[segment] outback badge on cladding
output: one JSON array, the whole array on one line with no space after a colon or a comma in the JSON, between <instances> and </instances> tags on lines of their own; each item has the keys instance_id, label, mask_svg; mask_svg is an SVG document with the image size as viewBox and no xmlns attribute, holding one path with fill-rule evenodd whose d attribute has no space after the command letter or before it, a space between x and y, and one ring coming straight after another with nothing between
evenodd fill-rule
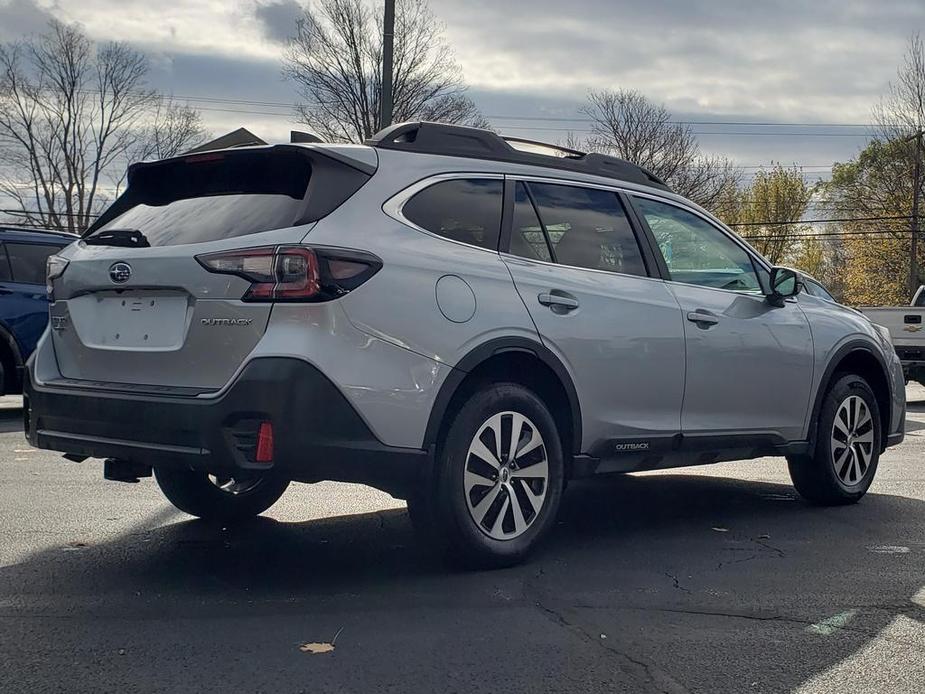
<instances>
[{"instance_id":1,"label":"outback badge on cladding","mask_svg":"<svg viewBox=\"0 0 925 694\"><path fill-rule=\"evenodd\" d=\"M249 326L252 322L252 318L201 318L201 324L206 327L244 326Z\"/></svg>"}]
</instances>

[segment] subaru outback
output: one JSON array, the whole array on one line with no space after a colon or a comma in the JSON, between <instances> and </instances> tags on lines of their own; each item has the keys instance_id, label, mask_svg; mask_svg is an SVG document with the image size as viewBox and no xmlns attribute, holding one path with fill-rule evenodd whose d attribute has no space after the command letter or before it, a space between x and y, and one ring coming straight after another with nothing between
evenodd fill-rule
<instances>
[{"instance_id":1,"label":"subaru outback","mask_svg":"<svg viewBox=\"0 0 925 694\"><path fill-rule=\"evenodd\" d=\"M785 456L796 490L811 503L856 503L871 486L882 451L903 440L904 378L886 333L856 312L804 292L798 272L773 266L711 214L674 193L652 173L619 159L507 140L490 131L429 123L404 123L383 130L364 145L286 144L206 152L131 166L126 189L80 240L47 262L51 322L26 370L24 425L32 446L64 452L69 459L103 458L105 478L129 482L153 475L169 502L193 516L229 523L267 510L292 482L343 481L366 483L407 500L414 527L451 554L477 564L507 564L521 559L550 530L568 480L602 473L641 471L769 456Z\"/></svg>"}]
</instances>

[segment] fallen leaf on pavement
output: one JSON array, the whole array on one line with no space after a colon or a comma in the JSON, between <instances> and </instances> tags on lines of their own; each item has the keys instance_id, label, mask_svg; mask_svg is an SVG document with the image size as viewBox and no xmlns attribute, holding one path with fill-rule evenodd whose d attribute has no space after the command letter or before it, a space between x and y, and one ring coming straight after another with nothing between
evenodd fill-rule
<instances>
[{"instance_id":1,"label":"fallen leaf on pavement","mask_svg":"<svg viewBox=\"0 0 925 694\"><path fill-rule=\"evenodd\" d=\"M343 630L343 626L337 632L331 642L314 642L302 644L299 648L303 653L319 654L331 652L335 650L335 641Z\"/></svg>"},{"instance_id":2,"label":"fallen leaf on pavement","mask_svg":"<svg viewBox=\"0 0 925 694\"><path fill-rule=\"evenodd\" d=\"M300 650L307 653L318 654L330 652L336 649L332 643L305 643L300 646Z\"/></svg>"}]
</instances>

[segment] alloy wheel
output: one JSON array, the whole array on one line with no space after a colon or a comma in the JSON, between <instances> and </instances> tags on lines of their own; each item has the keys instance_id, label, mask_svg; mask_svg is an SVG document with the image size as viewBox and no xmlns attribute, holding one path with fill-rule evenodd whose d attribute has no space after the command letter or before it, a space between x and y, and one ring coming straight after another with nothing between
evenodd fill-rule
<instances>
[{"instance_id":1,"label":"alloy wheel","mask_svg":"<svg viewBox=\"0 0 925 694\"><path fill-rule=\"evenodd\" d=\"M506 411L494 415L485 421L477 431L469 447L465 466L464 487L467 506L473 520L483 533L495 540L511 540L520 536L532 526L543 507L548 488L549 468L546 447L538 428L529 418L518 412Z\"/></svg>"},{"instance_id":2,"label":"alloy wheel","mask_svg":"<svg viewBox=\"0 0 925 694\"><path fill-rule=\"evenodd\" d=\"M852 395L843 400L836 411L831 434L831 450L832 462L837 478L847 487L855 486L861 482L869 467L873 456L874 436L874 421L866 402L860 396Z\"/></svg>"},{"instance_id":3,"label":"alloy wheel","mask_svg":"<svg viewBox=\"0 0 925 694\"><path fill-rule=\"evenodd\" d=\"M262 480L262 476L257 476L238 478L225 475L209 475L208 477L210 482L224 493L230 494L235 496L251 492L259 486Z\"/></svg>"}]
</instances>

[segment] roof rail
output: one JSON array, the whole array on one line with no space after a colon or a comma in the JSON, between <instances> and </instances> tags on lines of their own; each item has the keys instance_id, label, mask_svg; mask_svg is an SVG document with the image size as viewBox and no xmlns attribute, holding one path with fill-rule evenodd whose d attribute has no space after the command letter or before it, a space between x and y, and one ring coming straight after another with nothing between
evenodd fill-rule
<instances>
[{"instance_id":1,"label":"roof rail","mask_svg":"<svg viewBox=\"0 0 925 694\"><path fill-rule=\"evenodd\" d=\"M388 149L420 153L476 158L552 168L616 179L669 190L664 181L642 167L618 158L597 153L583 153L556 145L513 138L509 141L491 130L423 121L396 124L380 131L366 141L367 145L382 149ZM516 148L509 142L531 145L532 152ZM536 151L539 146L562 154L543 154Z\"/></svg>"}]
</instances>

